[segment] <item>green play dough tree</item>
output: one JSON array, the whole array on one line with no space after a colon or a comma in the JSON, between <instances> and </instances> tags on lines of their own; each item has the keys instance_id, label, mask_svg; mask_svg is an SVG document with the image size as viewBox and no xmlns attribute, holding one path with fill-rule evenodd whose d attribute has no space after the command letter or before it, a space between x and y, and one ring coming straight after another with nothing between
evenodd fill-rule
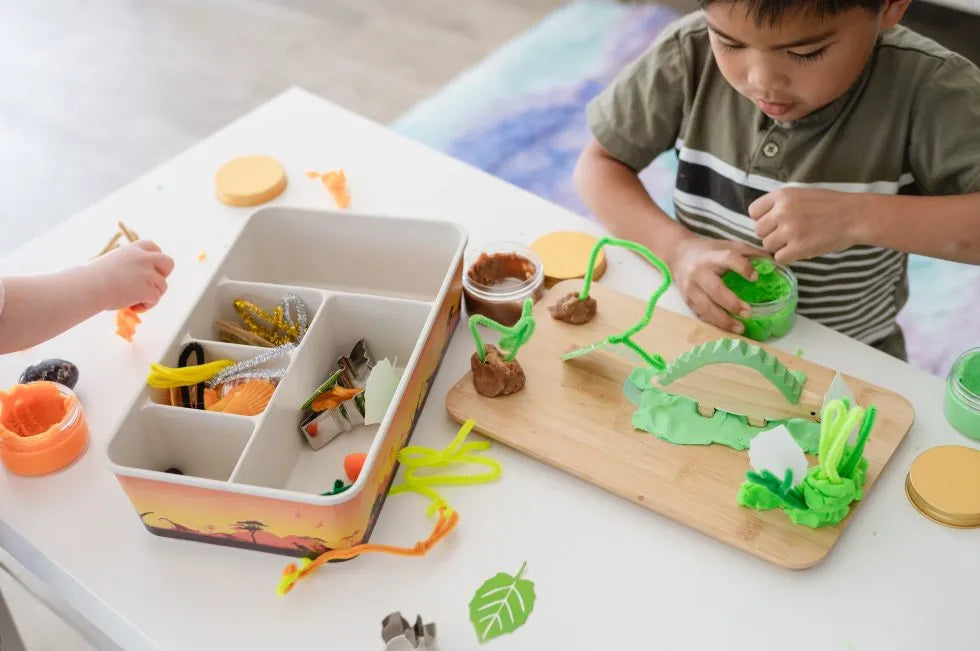
<instances>
[{"instance_id":1,"label":"green play dough tree","mask_svg":"<svg viewBox=\"0 0 980 651\"><path fill-rule=\"evenodd\" d=\"M810 468L800 486L792 489L792 472L787 470L787 475L782 482L766 470L758 474L750 472L738 492L737 501L740 505L759 510L783 508L792 522L816 528L840 523L848 514L853 503L862 499L867 473L867 461L862 455L876 416L876 409L872 405L866 412L858 406L851 407L844 402L835 400L830 402L824 410L819 443L819 465ZM860 420L861 425L856 444L851 447L846 440Z\"/></svg>"}]
</instances>

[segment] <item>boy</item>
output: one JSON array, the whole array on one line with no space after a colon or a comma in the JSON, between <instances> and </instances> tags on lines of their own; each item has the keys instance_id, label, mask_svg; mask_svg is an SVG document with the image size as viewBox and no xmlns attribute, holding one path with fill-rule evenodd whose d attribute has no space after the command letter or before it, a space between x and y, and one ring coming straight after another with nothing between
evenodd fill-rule
<instances>
[{"instance_id":1,"label":"boy","mask_svg":"<svg viewBox=\"0 0 980 651\"><path fill-rule=\"evenodd\" d=\"M577 187L591 211L615 234L641 242L667 262L689 307L699 318L740 335L743 327L731 314L748 314L748 307L723 285L720 276L729 269L755 280L748 257L769 254L778 262L791 265L799 280L799 313L905 360L905 343L895 318L907 299L907 254L911 253L980 264L980 71L967 60L898 25L911 0L701 0L702 11L679 20L587 107L593 138L581 154L575 173ZM679 164L675 193L676 223L658 208L637 179L637 173L672 145L678 150Z\"/></svg>"},{"instance_id":2,"label":"boy","mask_svg":"<svg viewBox=\"0 0 980 651\"><path fill-rule=\"evenodd\" d=\"M48 340L102 311L141 305L147 309L154 306L167 290L166 280L175 265L173 259L162 253L156 243L139 241L111 251L86 265L47 275L0 278L0 355L28 348Z\"/></svg>"}]
</instances>

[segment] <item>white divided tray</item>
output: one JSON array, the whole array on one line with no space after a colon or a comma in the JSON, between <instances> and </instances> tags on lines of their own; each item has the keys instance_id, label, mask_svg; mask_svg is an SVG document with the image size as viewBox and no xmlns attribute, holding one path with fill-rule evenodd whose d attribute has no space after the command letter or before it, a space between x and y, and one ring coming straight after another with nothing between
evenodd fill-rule
<instances>
[{"instance_id":1,"label":"white divided tray","mask_svg":"<svg viewBox=\"0 0 980 651\"><path fill-rule=\"evenodd\" d=\"M465 233L452 223L271 207L253 212L159 363L176 367L180 352L189 342L200 342L207 360L246 360L269 349L220 342L214 321L240 322L232 302L241 297L271 312L288 293L305 302L310 323L306 334L295 350L262 366L287 369L264 413L251 417L170 406L167 392L144 386L107 446L108 458L114 472L147 529L158 535L308 557L328 549L349 547L368 539L395 473L397 452L406 444L449 339L459 320ZM302 404L362 338L376 360L395 360L402 377L381 425L358 425L315 452L299 430ZM347 482L342 460L349 452L367 452L367 459L355 484L341 494L324 496L338 478Z\"/></svg>"}]
</instances>

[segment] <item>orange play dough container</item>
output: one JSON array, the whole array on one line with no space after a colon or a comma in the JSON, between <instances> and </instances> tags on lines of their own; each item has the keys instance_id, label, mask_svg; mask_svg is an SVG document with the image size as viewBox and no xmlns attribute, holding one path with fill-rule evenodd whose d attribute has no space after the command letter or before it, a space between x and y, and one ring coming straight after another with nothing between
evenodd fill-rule
<instances>
[{"instance_id":1,"label":"orange play dough container","mask_svg":"<svg viewBox=\"0 0 980 651\"><path fill-rule=\"evenodd\" d=\"M71 389L53 382L34 382L15 386L8 392L0 392L0 459L8 470L16 474L29 476L47 474L63 468L75 460L85 449L89 436L88 429L80 401Z\"/></svg>"}]
</instances>

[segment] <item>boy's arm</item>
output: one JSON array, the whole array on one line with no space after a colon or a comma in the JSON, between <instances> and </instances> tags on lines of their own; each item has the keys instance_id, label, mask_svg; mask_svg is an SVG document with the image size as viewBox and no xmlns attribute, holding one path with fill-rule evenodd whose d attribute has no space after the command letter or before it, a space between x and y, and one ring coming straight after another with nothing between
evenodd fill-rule
<instances>
[{"instance_id":1,"label":"boy's arm","mask_svg":"<svg viewBox=\"0 0 980 651\"><path fill-rule=\"evenodd\" d=\"M760 198L749 207L750 216L756 220L756 230L766 249L774 254L777 261L788 263L860 245L877 246L967 263L980 264L980 69L960 55L951 55L937 64L928 77L908 80L919 89L911 111L912 123L908 129L906 146L909 169L922 196L896 196L872 194L851 194L819 189L783 188Z\"/></svg>"},{"instance_id":2,"label":"boy's arm","mask_svg":"<svg viewBox=\"0 0 980 651\"><path fill-rule=\"evenodd\" d=\"M859 193L855 194L808 188L783 188L763 196L750 205L749 213L756 222L756 229L765 249L774 255L776 261L786 264L859 245L876 246L960 262L980 264L980 193L951 196L900 196Z\"/></svg>"},{"instance_id":3,"label":"boy's arm","mask_svg":"<svg viewBox=\"0 0 980 651\"><path fill-rule=\"evenodd\" d=\"M889 196L867 195L865 199L869 207L855 225L858 243L888 248L943 259L980 265L980 192L957 196Z\"/></svg>"},{"instance_id":4,"label":"boy's arm","mask_svg":"<svg viewBox=\"0 0 980 651\"><path fill-rule=\"evenodd\" d=\"M673 220L656 205L633 170L612 156L593 137L586 146L579 158L574 171L574 179L580 195L588 208L612 232L619 236L642 244L670 265L672 255L682 242L696 236L683 226Z\"/></svg>"}]
</instances>

